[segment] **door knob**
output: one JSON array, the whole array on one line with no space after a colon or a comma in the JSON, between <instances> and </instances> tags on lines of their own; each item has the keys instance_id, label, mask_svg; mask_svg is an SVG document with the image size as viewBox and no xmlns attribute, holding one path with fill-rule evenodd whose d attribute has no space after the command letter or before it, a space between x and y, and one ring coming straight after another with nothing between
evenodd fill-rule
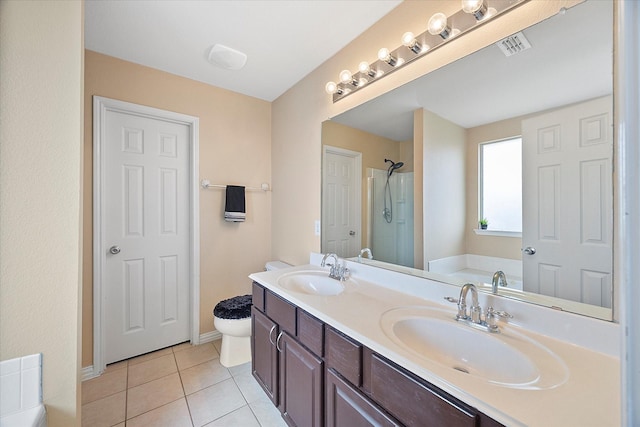
<instances>
[{"instance_id":1,"label":"door knob","mask_svg":"<svg viewBox=\"0 0 640 427\"><path fill-rule=\"evenodd\" d=\"M351 230L350 232L349 230L349 235L351 236L355 236L356 232L355 234L355 231Z\"/></svg>"},{"instance_id":2,"label":"door knob","mask_svg":"<svg viewBox=\"0 0 640 427\"><path fill-rule=\"evenodd\" d=\"M536 253L536 249L533 247L526 247L523 251L524 253L528 255L532 255Z\"/></svg>"},{"instance_id":3,"label":"door knob","mask_svg":"<svg viewBox=\"0 0 640 427\"><path fill-rule=\"evenodd\" d=\"M110 253L115 255L120 253L121 249L117 245L113 245L115 246L110 247L109 251Z\"/></svg>"}]
</instances>

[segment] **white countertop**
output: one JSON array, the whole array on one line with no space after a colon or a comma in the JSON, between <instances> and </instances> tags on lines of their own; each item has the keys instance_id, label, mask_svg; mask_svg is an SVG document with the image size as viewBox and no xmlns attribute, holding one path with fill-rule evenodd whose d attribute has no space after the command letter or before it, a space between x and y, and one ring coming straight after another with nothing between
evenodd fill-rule
<instances>
[{"instance_id":1,"label":"white countertop","mask_svg":"<svg viewBox=\"0 0 640 427\"><path fill-rule=\"evenodd\" d=\"M506 387L490 383L483 378L463 373L420 356L393 341L383 331L380 321L382 315L392 309L403 307L435 307L455 315L456 307L444 301L443 296L458 297L459 289L451 285L373 268L350 262L351 275L358 285L336 296L320 296L291 291L280 286L277 281L283 275L302 270L328 270L312 264L285 269L251 274L250 278L331 326L343 332L373 350L507 426L586 426L603 427L620 425L620 365L618 356L619 326L615 324L509 300L481 294L480 302L484 309L488 303L498 310L506 310L514 316L508 325L499 321L505 335L511 332L531 339L548 349L560 359L567 369L560 384L552 388L536 389ZM500 354L495 354L495 364L500 365ZM311 255L312 262L317 262L317 256Z\"/></svg>"}]
</instances>

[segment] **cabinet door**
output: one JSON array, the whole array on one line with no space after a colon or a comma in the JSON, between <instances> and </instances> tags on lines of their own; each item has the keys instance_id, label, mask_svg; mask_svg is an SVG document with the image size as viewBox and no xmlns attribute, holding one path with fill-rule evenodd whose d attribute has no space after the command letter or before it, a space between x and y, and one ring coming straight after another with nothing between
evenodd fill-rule
<instances>
[{"instance_id":1,"label":"cabinet door","mask_svg":"<svg viewBox=\"0 0 640 427\"><path fill-rule=\"evenodd\" d=\"M287 333L283 333L277 342L281 351L280 360L281 375L280 379L281 393L281 401L280 408L284 418L288 425L302 427L323 427L323 361L306 349Z\"/></svg>"},{"instance_id":2,"label":"cabinet door","mask_svg":"<svg viewBox=\"0 0 640 427\"><path fill-rule=\"evenodd\" d=\"M271 320L254 307L252 307L252 334L251 338L252 364L252 373L253 375L275 405L279 405L278 384L278 353L274 341L278 334L278 325Z\"/></svg>"},{"instance_id":3,"label":"cabinet door","mask_svg":"<svg viewBox=\"0 0 640 427\"><path fill-rule=\"evenodd\" d=\"M375 405L360 392L354 388L340 377L331 369L327 369L326 382L326 427L368 427L372 426L389 427L402 426L398 422Z\"/></svg>"}]
</instances>

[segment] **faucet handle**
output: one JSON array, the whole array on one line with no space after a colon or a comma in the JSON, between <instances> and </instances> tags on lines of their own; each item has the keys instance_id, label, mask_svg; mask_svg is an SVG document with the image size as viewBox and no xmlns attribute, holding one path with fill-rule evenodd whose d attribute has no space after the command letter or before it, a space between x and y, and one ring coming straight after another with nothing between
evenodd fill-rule
<instances>
[{"instance_id":1,"label":"faucet handle","mask_svg":"<svg viewBox=\"0 0 640 427\"><path fill-rule=\"evenodd\" d=\"M514 318L514 316L509 313L505 311L495 311L495 314L502 318Z\"/></svg>"},{"instance_id":2,"label":"faucet handle","mask_svg":"<svg viewBox=\"0 0 640 427\"><path fill-rule=\"evenodd\" d=\"M472 322L480 324L482 321L481 317L482 313L481 307L478 305L476 305L471 307L470 311L471 319Z\"/></svg>"},{"instance_id":3,"label":"faucet handle","mask_svg":"<svg viewBox=\"0 0 640 427\"><path fill-rule=\"evenodd\" d=\"M350 271L348 267L344 266L343 265L342 269L340 277L341 277L341 281L346 281L350 276Z\"/></svg>"},{"instance_id":4,"label":"faucet handle","mask_svg":"<svg viewBox=\"0 0 640 427\"><path fill-rule=\"evenodd\" d=\"M486 311L485 319L488 326L490 330L497 330L497 317L506 318L513 318L514 316L504 311L497 311L491 306L489 306Z\"/></svg>"}]
</instances>

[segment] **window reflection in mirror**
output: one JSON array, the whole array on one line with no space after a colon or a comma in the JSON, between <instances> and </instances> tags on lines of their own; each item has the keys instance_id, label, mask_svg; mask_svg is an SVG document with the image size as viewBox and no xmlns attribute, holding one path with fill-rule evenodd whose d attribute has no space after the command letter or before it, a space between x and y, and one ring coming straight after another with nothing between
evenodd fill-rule
<instances>
[{"instance_id":1,"label":"window reflection in mirror","mask_svg":"<svg viewBox=\"0 0 640 427\"><path fill-rule=\"evenodd\" d=\"M519 137L500 141L489 142L481 144L479 152L480 178L480 210L479 221L482 229L520 233L522 232L522 138Z\"/></svg>"}]
</instances>

